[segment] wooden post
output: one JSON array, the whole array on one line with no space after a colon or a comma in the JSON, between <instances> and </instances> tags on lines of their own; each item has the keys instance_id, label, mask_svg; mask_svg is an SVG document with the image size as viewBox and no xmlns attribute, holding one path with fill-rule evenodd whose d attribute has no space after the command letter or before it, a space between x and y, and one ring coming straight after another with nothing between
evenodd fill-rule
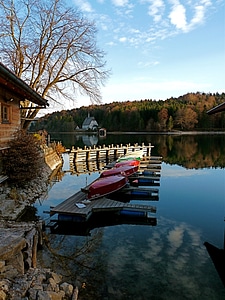
<instances>
[{"instance_id":1,"label":"wooden post","mask_svg":"<svg viewBox=\"0 0 225 300\"><path fill-rule=\"evenodd\" d=\"M90 148L86 153L86 161L89 161L90 157Z\"/></svg>"},{"instance_id":2,"label":"wooden post","mask_svg":"<svg viewBox=\"0 0 225 300\"><path fill-rule=\"evenodd\" d=\"M35 268L37 267L37 250L38 240L38 236L36 232L33 237L32 253L32 267Z\"/></svg>"},{"instance_id":3,"label":"wooden post","mask_svg":"<svg viewBox=\"0 0 225 300\"><path fill-rule=\"evenodd\" d=\"M78 300L78 287L76 286L73 292L72 299L73 300Z\"/></svg>"}]
</instances>

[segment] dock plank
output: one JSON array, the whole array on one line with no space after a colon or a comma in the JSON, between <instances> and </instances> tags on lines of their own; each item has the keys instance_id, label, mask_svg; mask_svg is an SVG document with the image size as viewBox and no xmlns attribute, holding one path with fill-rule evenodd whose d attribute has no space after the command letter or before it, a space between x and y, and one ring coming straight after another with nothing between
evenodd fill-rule
<instances>
[{"instance_id":1,"label":"dock plank","mask_svg":"<svg viewBox=\"0 0 225 300\"><path fill-rule=\"evenodd\" d=\"M87 192L85 192L85 189L82 189L55 207L50 209L50 214L51 216L55 214L82 217L84 221L87 221L91 215L95 212L116 212L124 209L133 210L141 210L147 213L151 212L156 213L156 207L148 205L132 204L127 202L119 201L111 199L104 197L90 201L87 198ZM147 176L142 174L138 174L128 179L132 180L140 178L152 180L151 185L159 185L159 183L155 183L155 181L160 181L160 174L162 158L161 156L150 156L152 146L142 146L141 149L145 149L147 155L141 160L140 171L146 169L154 173ZM121 148L114 147L113 148L93 149L89 149L83 150L71 151L70 156L70 165L75 164L76 159L79 154L83 151L83 156L87 162L87 157L92 156L92 152L98 153L98 158L102 156L106 157L111 150L117 157L120 150L125 151L121 145ZM104 165L106 169L114 166L115 161L108 165ZM97 168L97 165L90 166L89 169L93 169ZM158 189L152 189L152 193L158 193ZM129 153L128 148L137 149L129 146L125 148ZM74 174L78 169L74 167ZM81 162L79 166L84 167ZM139 145L138 149L141 147ZM83 206L79 205L83 204Z\"/></svg>"},{"instance_id":2,"label":"dock plank","mask_svg":"<svg viewBox=\"0 0 225 300\"><path fill-rule=\"evenodd\" d=\"M50 215L58 214L73 215L81 216L88 220L90 215L94 212L107 211L115 211L125 209L139 209L150 212L155 213L157 209L153 206L147 205L139 205L127 203L122 202L110 199L105 197L90 201L86 202L86 194L80 191L75 194L66 200L50 210ZM86 205L82 208L77 207L78 202Z\"/></svg>"}]
</instances>

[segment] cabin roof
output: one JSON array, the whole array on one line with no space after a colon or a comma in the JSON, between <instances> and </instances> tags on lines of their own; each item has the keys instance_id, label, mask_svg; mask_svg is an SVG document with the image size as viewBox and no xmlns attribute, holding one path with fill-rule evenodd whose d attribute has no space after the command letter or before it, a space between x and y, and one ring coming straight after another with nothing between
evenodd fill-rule
<instances>
[{"instance_id":1,"label":"cabin roof","mask_svg":"<svg viewBox=\"0 0 225 300\"><path fill-rule=\"evenodd\" d=\"M17 76L10 70L0 62L0 83L4 88L9 90L12 91L21 98L21 101L28 100L44 108L48 105L47 101L43 98L35 91L21 79Z\"/></svg>"},{"instance_id":2,"label":"cabin roof","mask_svg":"<svg viewBox=\"0 0 225 300\"><path fill-rule=\"evenodd\" d=\"M216 106L216 107L213 108L208 111L207 110L207 114L209 114L209 115L224 111L225 111L225 102L221 104Z\"/></svg>"}]
</instances>

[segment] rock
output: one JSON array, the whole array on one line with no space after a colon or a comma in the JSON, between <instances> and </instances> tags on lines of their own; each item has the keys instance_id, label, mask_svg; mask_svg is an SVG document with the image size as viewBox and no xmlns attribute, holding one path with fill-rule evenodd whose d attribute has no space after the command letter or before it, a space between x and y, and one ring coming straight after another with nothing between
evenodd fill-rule
<instances>
[{"instance_id":1,"label":"rock","mask_svg":"<svg viewBox=\"0 0 225 300\"><path fill-rule=\"evenodd\" d=\"M58 285L62 280L62 276L56 273L52 272L49 274L50 277L54 279L54 280Z\"/></svg>"},{"instance_id":2,"label":"rock","mask_svg":"<svg viewBox=\"0 0 225 300\"><path fill-rule=\"evenodd\" d=\"M3 292L8 292L9 291L10 281L6 279L4 279L0 281L0 290L5 291Z\"/></svg>"},{"instance_id":3,"label":"rock","mask_svg":"<svg viewBox=\"0 0 225 300\"><path fill-rule=\"evenodd\" d=\"M2 273L3 274L5 271L5 261L4 260L0 260L0 277Z\"/></svg>"},{"instance_id":4,"label":"rock","mask_svg":"<svg viewBox=\"0 0 225 300\"><path fill-rule=\"evenodd\" d=\"M0 238L1 240L0 255L0 259L3 260L7 260L9 259L17 253L21 251L22 249L26 247L26 241L24 237L22 235L21 230L20 232L16 232L10 229L3 229L1 228Z\"/></svg>"},{"instance_id":5,"label":"rock","mask_svg":"<svg viewBox=\"0 0 225 300\"><path fill-rule=\"evenodd\" d=\"M37 298L37 296L38 292L42 292L40 291L38 291L34 289L29 289L29 300L36 300Z\"/></svg>"},{"instance_id":6,"label":"rock","mask_svg":"<svg viewBox=\"0 0 225 300\"><path fill-rule=\"evenodd\" d=\"M6 294L3 290L0 290L0 300L6 300L7 295Z\"/></svg>"},{"instance_id":7,"label":"rock","mask_svg":"<svg viewBox=\"0 0 225 300\"><path fill-rule=\"evenodd\" d=\"M65 282L61 284L60 285L60 289L64 291L67 297L71 298L73 294L73 286L70 284Z\"/></svg>"},{"instance_id":8,"label":"rock","mask_svg":"<svg viewBox=\"0 0 225 300\"><path fill-rule=\"evenodd\" d=\"M19 252L14 254L14 256L12 256L8 261L7 259L7 264L12 266L14 270L16 270L18 275L24 274L24 266L23 255L21 251Z\"/></svg>"},{"instance_id":9,"label":"rock","mask_svg":"<svg viewBox=\"0 0 225 300\"><path fill-rule=\"evenodd\" d=\"M59 286L58 285L53 278L49 278L48 283L49 281L48 287L47 285L47 290L50 291L59 292Z\"/></svg>"},{"instance_id":10,"label":"rock","mask_svg":"<svg viewBox=\"0 0 225 300\"><path fill-rule=\"evenodd\" d=\"M26 281L21 278L20 278L18 282L13 285L13 289L18 292L22 299L23 298L26 296L27 291L30 287L30 282Z\"/></svg>"},{"instance_id":11,"label":"rock","mask_svg":"<svg viewBox=\"0 0 225 300\"><path fill-rule=\"evenodd\" d=\"M46 274L42 273L41 274L37 274L35 282L41 284L45 281L46 281Z\"/></svg>"},{"instance_id":12,"label":"rock","mask_svg":"<svg viewBox=\"0 0 225 300\"><path fill-rule=\"evenodd\" d=\"M59 293L51 291L39 291L37 294L37 298L35 299L40 300L63 300L63 299L65 295L66 294L62 292L64 291L60 291Z\"/></svg>"},{"instance_id":13,"label":"rock","mask_svg":"<svg viewBox=\"0 0 225 300\"><path fill-rule=\"evenodd\" d=\"M38 300L51 300L52 299L48 293L49 292L43 291L38 291L36 295L36 296L35 300L37 299Z\"/></svg>"},{"instance_id":14,"label":"rock","mask_svg":"<svg viewBox=\"0 0 225 300\"><path fill-rule=\"evenodd\" d=\"M18 276L19 275L16 269L13 268L12 265L6 265L4 275L5 276L1 278L8 278L12 279Z\"/></svg>"},{"instance_id":15,"label":"rock","mask_svg":"<svg viewBox=\"0 0 225 300\"><path fill-rule=\"evenodd\" d=\"M74 289L72 285L68 283L64 282L60 284L62 276L53 272L48 269L38 269L30 268L27 273L24 274L24 276L16 277L12 280L5 279L0 281L0 288L1 294L0 299L4 300L8 299L15 300L29 300L40 300L44 299L45 300L61 300L70 299L77 300L78 292L78 288Z\"/></svg>"}]
</instances>

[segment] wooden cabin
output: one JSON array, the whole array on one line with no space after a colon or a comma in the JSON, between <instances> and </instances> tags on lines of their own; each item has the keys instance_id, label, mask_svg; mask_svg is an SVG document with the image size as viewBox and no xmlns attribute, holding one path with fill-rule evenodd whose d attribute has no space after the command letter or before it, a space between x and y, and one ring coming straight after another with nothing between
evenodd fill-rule
<instances>
[{"instance_id":1,"label":"wooden cabin","mask_svg":"<svg viewBox=\"0 0 225 300\"><path fill-rule=\"evenodd\" d=\"M20 129L21 124L20 109L20 102L23 101L28 100L35 104L39 107L45 108L48 102L44 99L29 86L1 63L0 64L0 149L5 147L7 144L7 142L13 138L13 134L16 130Z\"/></svg>"},{"instance_id":2,"label":"wooden cabin","mask_svg":"<svg viewBox=\"0 0 225 300\"><path fill-rule=\"evenodd\" d=\"M1 154L7 147L7 143L13 138L13 134L19 129L21 128L20 103L22 101L28 100L40 108L46 108L47 101L44 99L28 85L5 66L0 62L0 175L1 173Z\"/></svg>"}]
</instances>

